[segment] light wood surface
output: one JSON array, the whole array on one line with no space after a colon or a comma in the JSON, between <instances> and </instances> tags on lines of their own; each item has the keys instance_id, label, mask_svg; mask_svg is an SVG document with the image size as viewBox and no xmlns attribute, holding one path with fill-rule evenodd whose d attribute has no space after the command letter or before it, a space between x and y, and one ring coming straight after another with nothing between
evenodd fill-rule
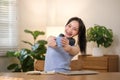
<instances>
[{"instance_id":1,"label":"light wood surface","mask_svg":"<svg viewBox=\"0 0 120 80\"><path fill-rule=\"evenodd\" d=\"M79 56L77 61L76 59L74 62L74 59L71 63L71 69L74 70L78 70L82 69L87 70L94 70L102 72L118 72L119 71L118 68L119 64L118 60L119 62L118 58L119 59L118 55L105 55L100 57L88 56Z\"/></svg>"},{"instance_id":2,"label":"light wood surface","mask_svg":"<svg viewBox=\"0 0 120 80\"><path fill-rule=\"evenodd\" d=\"M0 80L120 80L120 72L110 72L108 73L102 73L91 75L74 75L70 76L59 74L44 75L28 75L24 73L0 73Z\"/></svg>"}]
</instances>

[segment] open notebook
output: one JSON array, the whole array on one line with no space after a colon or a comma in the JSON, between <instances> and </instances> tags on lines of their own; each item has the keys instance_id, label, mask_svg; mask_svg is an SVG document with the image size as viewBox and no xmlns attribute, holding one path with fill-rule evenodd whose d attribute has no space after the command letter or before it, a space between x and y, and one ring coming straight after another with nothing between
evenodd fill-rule
<instances>
[{"instance_id":1,"label":"open notebook","mask_svg":"<svg viewBox=\"0 0 120 80\"><path fill-rule=\"evenodd\" d=\"M42 71L29 71L25 73L27 74L39 75L42 74L58 74L71 75L87 75L94 74L98 74L99 72L91 70L82 70L78 71L72 71L60 72L50 71L46 72Z\"/></svg>"},{"instance_id":2,"label":"open notebook","mask_svg":"<svg viewBox=\"0 0 120 80\"><path fill-rule=\"evenodd\" d=\"M48 74L55 74L55 71L49 71L47 72L43 71L30 71L26 72L26 74L35 75Z\"/></svg>"}]
</instances>

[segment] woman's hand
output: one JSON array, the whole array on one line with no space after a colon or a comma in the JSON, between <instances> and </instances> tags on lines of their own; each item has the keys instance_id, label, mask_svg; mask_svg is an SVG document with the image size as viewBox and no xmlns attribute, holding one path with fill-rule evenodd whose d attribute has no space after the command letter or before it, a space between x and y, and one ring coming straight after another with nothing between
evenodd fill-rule
<instances>
[{"instance_id":1,"label":"woman's hand","mask_svg":"<svg viewBox=\"0 0 120 80\"><path fill-rule=\"evenodd\" d=\"M68 45L69 45L69 41L66 37L62 37L61 42L62 46L64 47Z\"/></svg>"},{"instance_id":2,"label":"woman's hand","mask_svg":"<svg viewBox=\"0 0 120 80\"><path fill-rule=\"evenodd\" d=\"M64 37L61 39L61 43L62 45L64 50L68 52L69 50L70 52L70 48L69 41L66 37Z\"/></svg>"},{"instance_id":3,"label":"woman's hand","mask_svg":"<svg viewBox=\"0 0 120 80\"><path fill-rule=\"evenodd\" d=\"M52 36L49 36L47 40L48 42L48 46L55 48L56 48L57 44L56 43L56 37Z\"/></svg>"}]
</instances>

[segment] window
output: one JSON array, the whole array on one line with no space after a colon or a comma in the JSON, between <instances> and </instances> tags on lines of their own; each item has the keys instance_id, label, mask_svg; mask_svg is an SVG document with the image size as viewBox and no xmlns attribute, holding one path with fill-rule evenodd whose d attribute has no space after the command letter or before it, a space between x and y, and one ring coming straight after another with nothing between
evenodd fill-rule
<instances>
[{"instance_id":1,"label":"window","mask_svg":"<svg viewBox=\"0 0 120 80\"><path fill-rule=\"evenodd\" d=\"M16 0L0 0L0 56L3 55L5 55L6 51L16 49L18 44L17 35L18 37L17 32L18 32L17 30L17 26L16 22L17 24L16 15Z\"/></svg>"}]
</instances>

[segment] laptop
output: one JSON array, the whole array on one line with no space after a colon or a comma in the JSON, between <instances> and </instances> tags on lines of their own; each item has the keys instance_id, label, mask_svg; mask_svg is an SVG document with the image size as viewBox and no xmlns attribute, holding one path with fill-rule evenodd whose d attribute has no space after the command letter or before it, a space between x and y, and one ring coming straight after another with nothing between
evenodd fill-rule
<instances>
[{"instance_id":1,"label":"laptop","mask_svg":"<svg viewBox=\"0 0 120 80\"><path fill-rule=\"evenodd\" d=\"M98 74L99 72L91 70L82 70L78 71L69 71L63 72L59 72L59 74L70 75L89 75Z\"/></svg>"},{"instance_id":2,"label":"laptop","mask_svg":"<svg viewBox=\"0 0 120 80\"><path fill-rule=\"evenodd\" d=\"M57 74L55 73L59 74L70 75L85 75L98 74L99 72L91 70L81 70L79 71L70 71L60 72L50 71L46 72L42 71L29 71L25 73L28 74L35 75L48 74Z\"/></svg>"}]
</instances>

